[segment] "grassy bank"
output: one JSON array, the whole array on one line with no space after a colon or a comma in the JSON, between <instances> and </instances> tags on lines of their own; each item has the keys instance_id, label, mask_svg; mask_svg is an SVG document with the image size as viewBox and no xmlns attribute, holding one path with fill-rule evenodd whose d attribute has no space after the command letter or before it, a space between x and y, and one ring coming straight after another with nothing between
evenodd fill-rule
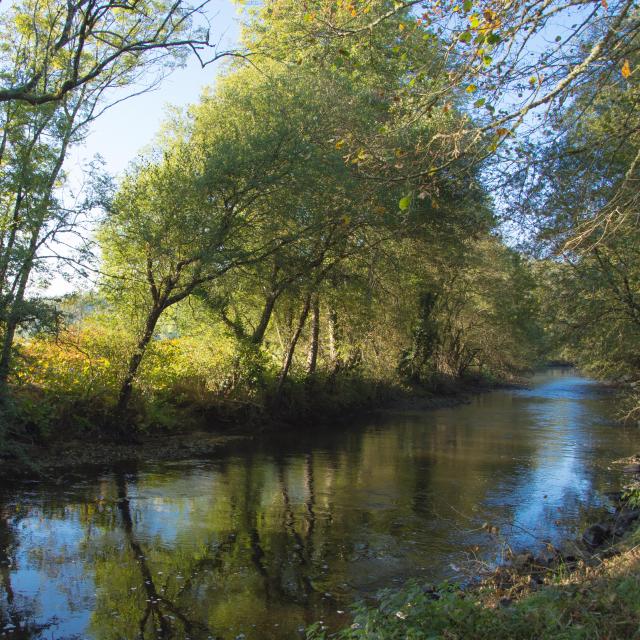
<instances>
[{"instance_id":1,"label":"grassy bank","mask_svg":"<svg viewBox=\"0 0 640 640\"><path fill-rule=\"evenodd\" d=\"M320 623L308 630L308 640L335 638L339 640L543 640L628 640L640 638L640 528L636 524L617 543L604 546L595 551L584 546L579 558L557 555L550 561L535 559L531 554L521 554L477 585L466 588L447 583L437 588L415 582L408 583L403 589L382 592L377 605L361 604L354 609L354 622L350 627L335 634L328 635Z\"/></svg>"},{"instance_id":2,"label":"grassy bank","mask_svg":"<svg viewBox=\"0 0 640 640\"><path fill-rule=\"evenodd\" d=\"M136 397L126 425L116 422L113 399L105 396L51 395L37 388L18 389L4 413L4 437L0 451L0 478L43 474L55 477L72 467L89 466L105 468L115 463L129 461L171 460L220 455L231 447L238 447L256 437L294 435L332 426L339 426L383 409L425 409L454 405L466 401L471 394L487 391L498 386L498 382L488 378L469 377L459 380L435 379L431 385L409 386L351 375L310 380L291 381L277 397L268 388L257 398L227 397L216 394L189 392Z\"/></svg>"},{"instance_id":3,"label":"grassy bank","mask_svg":"<svg viewBox=\"0 0 640 640\"><path fill-rule=\"evenodd\" d=\"M640 534L637 530L617 551L615 556L601 560L596 566L582 566L569 572L559 569L547 577L544 585L536 589L525 587L505 606L500 604L499 591L494 585L466 592L451 585L432 591L413 585L398 593L384 595L378 608L361 607L356 613L352 627L334 636L344 640L410 640L442 638L448 640L547 639L562 640L604 639L615 640L640 638ZM318 628L310 633L309 638L326 638Z\"/></svg>"}]
</instances>

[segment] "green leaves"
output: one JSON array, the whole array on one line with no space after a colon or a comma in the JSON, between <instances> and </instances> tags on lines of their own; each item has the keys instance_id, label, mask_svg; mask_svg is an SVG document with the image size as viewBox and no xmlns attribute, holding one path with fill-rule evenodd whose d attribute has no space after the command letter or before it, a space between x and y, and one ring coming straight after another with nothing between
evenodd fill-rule
<instances>
[{"instance_id":1,"label":"green leaves","mask_svg":"<svg viewBox=\"0 0 640 640\"><path fill-rule=\"evenodd\" d=\"M404 211L408 210L411 204L412 199L411 195L406 195L400 199L398 204L400 211Z\"/></svg>"}]
</instances>

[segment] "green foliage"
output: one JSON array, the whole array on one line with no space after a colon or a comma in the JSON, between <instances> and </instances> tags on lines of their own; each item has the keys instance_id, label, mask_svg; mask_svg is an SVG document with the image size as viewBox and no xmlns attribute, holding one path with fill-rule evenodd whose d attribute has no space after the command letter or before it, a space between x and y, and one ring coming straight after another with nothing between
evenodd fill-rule
<instances>
[{"instance_id":1,"label":"green foliage","mask_svg":"<svg viewBox=\"0 0 640 640\"><path fill-rule=\"evenodd\" d=\"M65 406L64 416L93 399L121 430L126 423L163 428L234 405L291 417L333 407L336 414L375 401L408 380L435 390L470 376L509 378L536 360L539 335L530 266L494 236L495 219L479 166L457 152L460 146L480 152L480 135L464 111L472 99L463 89L440 102L450 65L444 44L422 24L408 25L409 10L393 15L368 37L357 32L339 47L333 39L304 43L301 12L315 9L283 0L253 9L243 38L256 50L251 65L235 62L197 104L165 125L153 150L130 167L112 195L99 190L106 212L98 233L103 274L95 310L68 318L68 326L55 336L20 336L19 353L23 355L10 380L17 394L32 392ZM373 16L391 5L382 1L370 8ZM54 410L42 413L57 423L63 414ZM318 1L318 12L331 9ZM351 10L340 4L339 15Z\"/></svg>"},{"instance_id":2,"label":"green foliage","mask_svg":"<svg viewBox=\"0 0 640 640\"><path fill-rule=\"evenodd\" d=\"M638 88L635 83L626 84L616 72L614 84L605 92L596 91L599 81L610 82L609 68L591 84L580 88L572 105L557 116L555 126L560 131L570 119L577 119L577 125L566 130L545 151L545 161L538 177L532 184L529 204L538 229L538 242L547 256L562 252L562 259L548 259L540 265L541 301L547 321L547 332L550 345L563 358L575 362L595 376L612 380L637 380L640 375L640 297L640 255L638 251L639 235L635 219L638 201L637 190L632 184L636 173L639 143L637 110L630 105L638 97ZM628 396L629 417L634 417L638 407L631 392Z\"/></svg>"},{"instance_id":3,"label":"green foliage","mask_svg":"<svg viewBox=\"0 0 640 640\"><path fill-rule=\"evenodd\" d=\"M204 45L206 36L195 27L193 19L199 11L181 1L174 3L161 0L126 5L110 0L100 5L88 5L75 1L70 2L21 0L3 12L0 22L0 49L3 54L0 69L0 102L39 105L55 104L75 93L80 93L97 80L111 87L122 87L139 80L139 69L146 64L159 68L184 63L190 43Z\"/></svg>"},{"instance_id":4,"label":"green foliage","mask_svg":"<svg viewBox=\"0 0 640 640\"><path fill-rule=\"evenodd\" d=\"M622 500L630 507L634 509L640 508L640 483L635 482L625 486L622 492Z\"/></svg>"}]
</instances>

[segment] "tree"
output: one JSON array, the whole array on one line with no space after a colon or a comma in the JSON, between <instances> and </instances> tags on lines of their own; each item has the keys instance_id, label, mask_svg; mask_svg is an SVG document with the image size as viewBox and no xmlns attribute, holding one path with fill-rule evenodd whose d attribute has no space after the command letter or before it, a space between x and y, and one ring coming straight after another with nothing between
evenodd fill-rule
<instances>
[{"instance_id":1,"label":"tree","mask_svg":"<svg viewBox=\"0 0 640 640\"><path fill-rule=\"evenodd\" d=\"M63 165L69 146L75 142L91 117L95 104L86 98L83 90L76 100L65 98L59 106L36 110L13 105L7 108L15 112L5 130L5 149L7 168L2 174L2 210L0 214L0 323L4 329L0 354L0 388L5 386L10 370L12 347L16 331L22 323L36 320L46 314L46 310L36 302L25 299L30 278L40 259L38 255L46 244L74 227L78 212L65 207L56 193L64 179Z\"/></svg>"},{"instance_id":2,"label":"tree","mask_svg":"<svg viewBox=\"0 0 640 640\"><path fill-rule=\"evenodd\" d=\"M211 59L204 59L211 48L203 10L207 2L194 6L181 0L153 2L144 1L48 0L44 2L22 0L3 13L0 29L0 48L4 53L0 74L0 102L18 101L36 105L58 102L68 94L105 76L128 76L127 83L139 76L142 68L159 70L181 63L189 51L195 53L203 64L230 53L213 51Z\"/></svg>"},{"instance_id":3,"label":"tree","mask_svg":"<svg viewBox=\"0 0 640 640\"><path fill-rule=\"evenodd\" d=\"M130 400L133 383L146 348L153 336L159 319L166 309L242 266L258 263L300 237L306 228L315 224L313 220L300 219L291 228L280 219L274 219L271 204L283 199L278 211L288 211L293 205L287 198L307 180L307 162L314 148L303 126L317 115L306 111L296 92L289 93L285 85L253 74L254 83L245 83L247 76L231 78L193 110L191 120L159 149L156 158L135 169L122 185L111 207L111 214L101 233L110 285L114 283L125 290L142 316L140 336L121 387L118 411L123 415Z\"/></svg>"},{"instance_id":4,"label":"tree","mask_svg":"<svg viewBox=\"0 0 640 640\"><path fill-rule=\"evenodd\" d=\"M379 61L392 59L404 72L396 73L397 83L379 83L386 97L397 104L396 130L407 134L397 146L404 155L402 163L372 146L370 164L393 181L422 177L419 193L432 194L431 178L440 172L468 174L470 164L480 165L491 158L492 167L484 172L492 189L500 190L503 198L508 200L514 189L504 176L511 168L535 165L535 151L540 143L551 144L559 135L554 125L578 95L603 96L635 84L640 13L632 0L581 0L577 2L522 0L506 4L492 1L445 2L391 1L333 3L322 0L304 4L274 0L257 9L260 21L277 27L275 36L264 28L253 28L252 49L284 59L323 65L332 64L357 74L366 55ZM465 116L449 119L449 125L426 139L412 130L412 124L426 116L433 118L458 111ZM615 220L620 202L630 197L622 190L598 214ZM637 171L639 160L636 156L628 168L630 180ZM574 125L570 115L562 124L565 130Z\"/></svg>"},{"instance_id":5,"label":"tree","mask_svg":"<svg viewBox=\"0 0 640 640\"><path fill-rule=\"evenodd\" d=\"M0 70L0 115L3 124L0 148L0 325L2 329L0 353L0 402L6 400L6 385L10 372L14 338L21 324L51 315L44 304L26 298L33 273L47 271L47 262L60 263L59 245L63 235L74 236L74 245L82 232L79 220L85 219L93 204L90 194L85 193L80 206L69 207L63 202L64 164L69 148L83 139L88 125L110 105L127 97L113 92L134 89L138 93L152 86L171 69L185 60L188 52L208 47L207 34L195 24L204 6L191 7L180 1L170 3L69 1L49 0L43 3L26 0L14 4L0 17L0 49L5 52Z\"/></svg>"},{"instance_id":6,"label":"tree","mask_svg":"<svg viewBox=\"0 0 640 640\"><path fill-rule=\"evenodd\" d=\"M606 92L600 91L601 80L594 86L584 85L576 94L572 104L552 119L556 139L538 149L538 163L516 174L525 200L520 211L531 235L531 248L542 260L538 275L546 292L541 296L550 339L557 353L599 376L608 378L637 377L640 373L640 356L638 352L640 256L637 251L638 237L638 161L640 150L637 82L621 74L612 64L602 64L599 73L611 82ZM637 64L637 53L629 63Z\"/></svg>"}]
</instances>

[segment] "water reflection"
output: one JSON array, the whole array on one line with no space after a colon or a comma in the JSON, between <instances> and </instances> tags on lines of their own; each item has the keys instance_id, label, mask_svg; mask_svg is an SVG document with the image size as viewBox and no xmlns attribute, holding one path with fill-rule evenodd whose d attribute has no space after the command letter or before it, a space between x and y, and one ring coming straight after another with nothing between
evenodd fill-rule
<instances>
[{"instance_id":1,"label":"water reflection","mask_svg":"<svg viewBox=\"0 0 640 640\"><path fill-rule=\"evenodd\" d=\"M593 383L564 371L539 377L530 390L498 392L479 397L473 403L453 409L388 416L362 428L301 440L286 447L260 448L216 461L195 461L127 469L98 478L80 478L55 484L36 484L0 491L0 637L26 638L165 639L295 638L309 622L320 619L333 626L349 621L345 611L353 598L416 576L434 580L455 575L461 554L475 546L486 559L497 553L497 543L478 527L485 520L502 526L512 546L542 544L542 539L559 540L573 527L582 508L616 482L606 463L629 453L640 444L640 433L611 425L608 397Z\"/></svg>"}]
</instances>

